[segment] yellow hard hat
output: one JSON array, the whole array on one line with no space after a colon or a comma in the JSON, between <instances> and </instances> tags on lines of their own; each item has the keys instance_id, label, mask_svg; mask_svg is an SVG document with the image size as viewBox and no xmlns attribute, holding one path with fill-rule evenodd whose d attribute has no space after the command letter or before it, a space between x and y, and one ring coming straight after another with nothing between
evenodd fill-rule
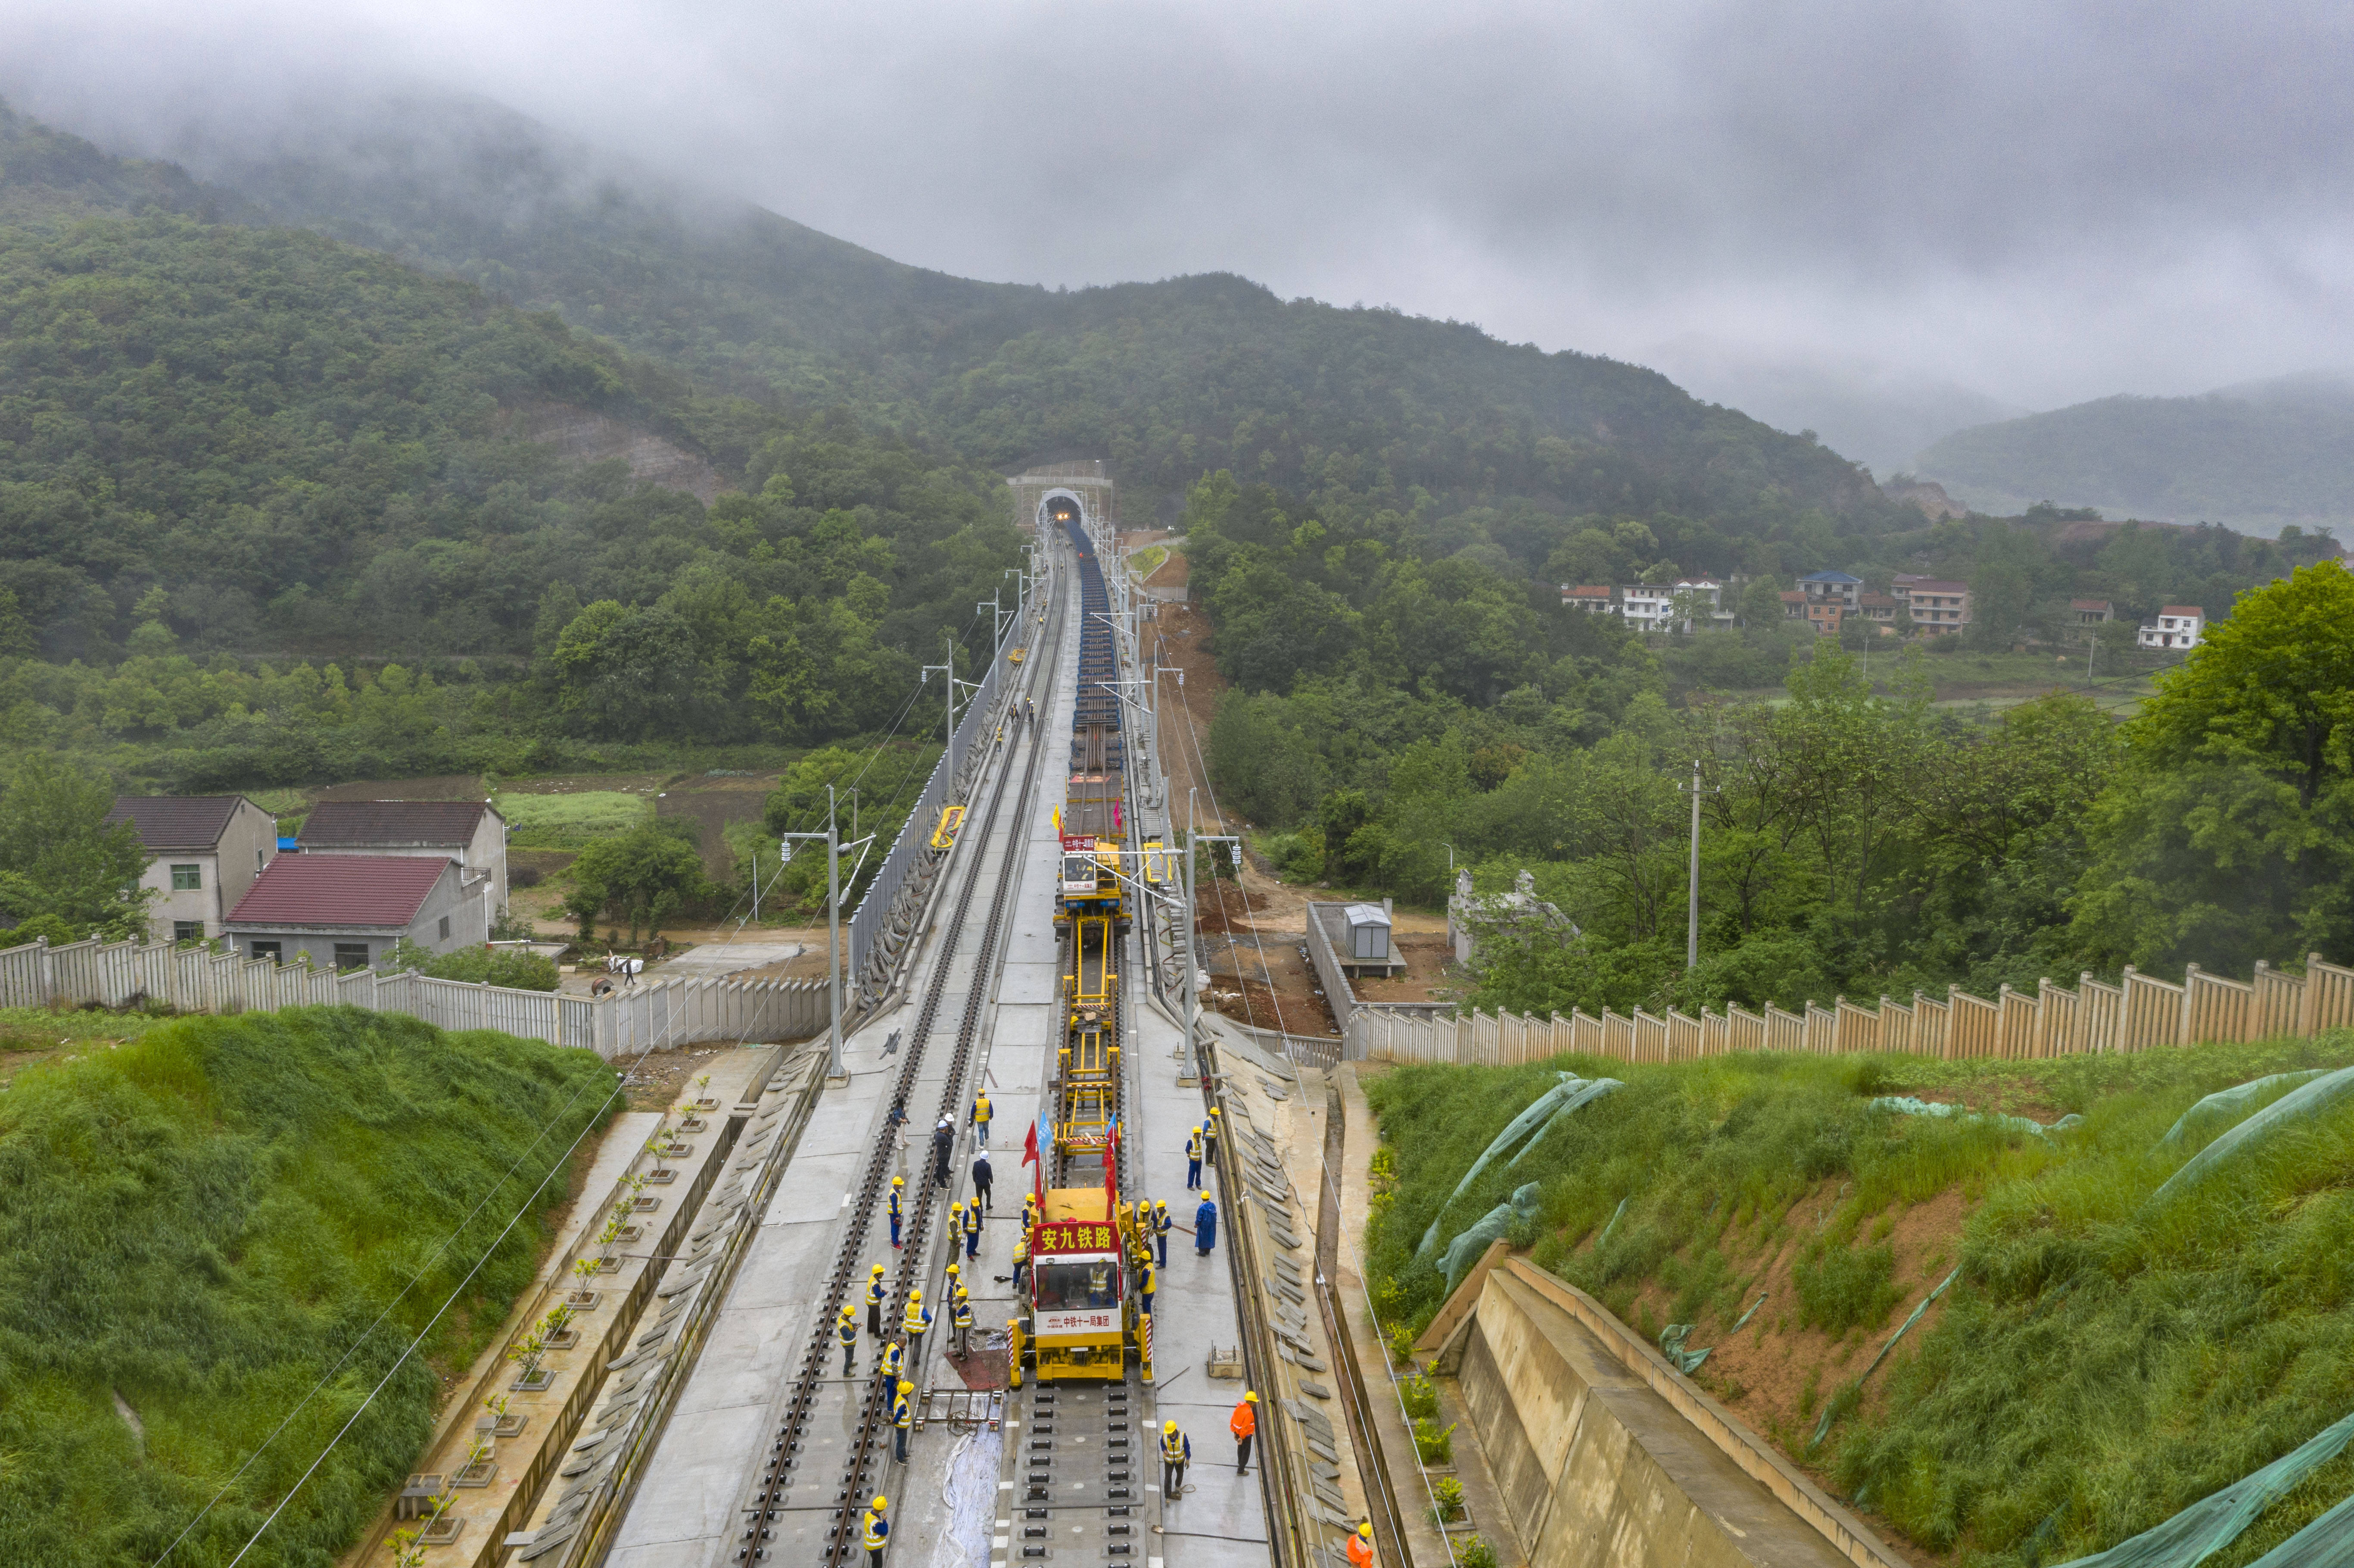
<instances>
[{"instance_id":1,"label":"yellow hard hat","mask_svg":"<svg viewBox=\"0 0 2354 1568\"><path fill-rule=\"evenodd\" d=\"M909 1295L910 1303L920 1302L923 1294L920 1287L911 1288Z\"/></svg>"},{"instance_id":2,"label":"yellow hard hat","mask_svg":"<svg viewBox=\"0 0 2354 1568\"><path fill-rule=\"evenodd\" d=\"M903 1187L905 1183L905 1177L894 1176L892 1182L893 1187Z\"/></svg>"},{"instance_id":3,"label":"yellow hard hat","mask_svg":"<svg viewBox=\"0 0 2354 1568\"><path fill-rule=\"evenodd\" d=\"M871 1275L877 1277L882 1276L885 1271L885 1266L880 1261L872 1266Z\"/></svg>"},{"instance_id":4,"label":"yellow hard hat","mask_svg":"<svg viewBox=\"0 0 2354 1568\"><path fill-rule=\"evenodd\" d=\"M1177 1430L1177 1424L1172 1420L1164 1422L1164 1434L1174 1434Z\"/></svg>"},{"instance_id":5,"label":"yellow hard hat","mask_svg":"<svg viewBox=\"0 0 2354 1568\"><path fill-rule=\"evenodd\" d=\"M952 1261L947 1267L947 1274L950 1277L958 1276L960 1272L960 1265Z\"/></svg>"},{"instance_id":6,"label":"yellow hard hat","mask_svg":"<svg viewBox=\"0 0 2354 1568\"><path fill-rule=\"evenodd\" d=\"M854 1314L854 1308L846 1302L841 1308L840 1316L845 1319L851 1319Z\"/></svg>"},{"instance_id":7,"label":"yellow hard hat","mask_svg":"<svg viewBox=\"0 0 2354 1568\"><path fill-rule=\"evenodd\" d=\"M911 1381L902 1380L897 1384L897 1392L904 1393L912 1392L914 1386Z\"/></svg>"},{"instance_id":8,"label":"yellow hard hat","mask_svg":"<svg viewBox=\"0 0 2354 1568\"><path fill-rule=\"evenodd\" d=\"M887 1498L878 1493L874 1499L871 1506L874 1510L878 1512L886 1510L888 1505Z\"/></svg>"},{"instance_id":9,"label":"yellow hard hat","mask_svg":"<svg viewBox=\"0 0 2354 1568\"><path fill-rule=\"evenodd\" d=\"M952 1202L951 1208L951 1212L961 1212L964 1206L961 1201Z\"/></svg>"},{"instance_id":10,"label":"yellow hard hat","mask_svg":"<svg viewBox=\"0 0 2354 1568\"><path fill-rule=\"evenodd\" d=\"M1245 1401L1250 1403L1258 1403L1258 1396L1255 1391L1247 1391L1244 1396Z\"/></svg>"},{"instance_id":11,"label":"yellow hard hat","mask_svg":"<svg viewBox=\"0 0 2354 1568\"><path fill-rule=\"evenodd\" d=\"M1369 1541L1373 1537L1373 1528L1369 1520L1361 1523L1357 1533Z\"/></svg>"},{"instance_id":12,"label":"yellow hard hat","mask_svg":"<svg viewBox=\"0 0 2354 1568\"><path fill-rule=\"evenodd\" d=\"M1167 1207L1166 1200L1154 1200L1153 1206L1156 1211L1165 1211Z\"/></svg>"},{"instance_id":13,"label":"yellow hard hat","mask_svg":"<svg viewBox=\"0 0 2354 1568\"><path fill-rule=\"evenodd\" d=\"M1209 1115L1214 1118L1220 1116L1223 1113L1221 1107L1214 1107L1210 1109Z\"/></svg>"}]
</instances>

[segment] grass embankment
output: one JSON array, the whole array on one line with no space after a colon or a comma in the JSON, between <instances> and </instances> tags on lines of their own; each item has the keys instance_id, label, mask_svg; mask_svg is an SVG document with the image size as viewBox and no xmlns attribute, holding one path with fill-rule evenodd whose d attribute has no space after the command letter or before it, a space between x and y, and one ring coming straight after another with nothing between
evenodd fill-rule
<instances>
[{"instance_id":1,"label":"grass embankment","mask_svg":"<svg viewBox=\"0 0 2354 1568\"><path fill-rule=\"evenodd\" d=\"M159 1022L117 1047L25 1067L0 1099L0 1562L58 1568L152 1563L259 1446L269 1446L172 1556L188 1568L228 1562L381 1381L387 1385L271 1527L247 1563L327 1564L402 1479L430 1431L441 1384L480 1352L536 1268L546 1210L567 1196L567 1149L605 1108L612 1072L592 1054L490 1033L447 1033L407 1018L323 1008ZM271 1441L272 1431L332 1368L331 1380ZM67 1013L57 1024L98 1019L119 1039L125 1018ZM419 1353L394 1364L421 1330Z\"/></svg>"},{"instance_id":2,"label":"grass embankment","mask_svg":"<svg viewBox=\"0 0 2354 1568\"><path fill-rule=\"evenodd\" d=\"M2354 1409L2354 1102L2301 1125L2227 1167L2186 1200L2152 1203L2157 1188L2229 1121L2169 1150L2158 1148L2179 1117L2204 1094L2268 1074L2354 1062L2354 1033L2313 1041L2018 1064L1946 1064L1900 1058L1732 1058L1668 1068L1563 1056L1545 1068L1399 1068L1368 1084L1396 1175L1371 1221L1367 1257L1385 1319L1420 1330L1446 1295L1445 1278L1411 1258L1426 1225L1483 1148L1564 1069L1628 1083L1558 1124L1514 1169L1498 1160L1446 1213L1440 1245L1528 1181L1541 1182L1539 1220L1513 1239L1654 1340L1669 1322L1696 1324L1688 1345L1716 1349L1697 1377L1800 1462L1925 1551L1964 1563L2053 1563L2116 1543L2287 1451ZM2322 1467L2209 1565L2244 1564L2354 1489L2352 1454ZM1873 1112L1871 1097L1904 1093L2050 1120L2080 1112L2083 1125L2048 1138L1996 1125ZM1956 1281L1861 1390L1856 1380L1907 1314L1959 1264ZM1762 1293L1766 1302L1737 1335L1732 1326ZM1811 1443L1825 1407L1836 1415L1821 1445Z\"/></svg>"}]
</instances>

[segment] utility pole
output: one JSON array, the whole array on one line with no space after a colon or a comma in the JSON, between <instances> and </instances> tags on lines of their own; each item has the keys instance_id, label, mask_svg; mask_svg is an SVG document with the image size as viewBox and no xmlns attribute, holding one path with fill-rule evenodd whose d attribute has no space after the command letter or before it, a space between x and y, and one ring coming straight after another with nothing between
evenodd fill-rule
<instances>
[{"instance_id":1,"label":"utility pole","mask_svg":"<svg viewBox=\"0 0 2354 1568\"><path fill-rule=\"evenodd\" d=\"M955 647L953 634L944 630L943 635L948 646L946 657L948 662L942 665L921 666L921 679L928 683L929 673L938 670L944 673L947 685L947 735L946 745L952 748L954 730L956 726L955 707L955 690L957 683L954 659Z\"/></svg>"},{"instance_id":2,"label":"utility pole","mask_svg":"<svg viewBox=\"0 0 2354 1568\"><path fill-rule=\"evenodd\" d=\"M780 833L780 868L790 860L795 842L824 842L828 854L827 886L830 1014L828 1084L837 1086L846 1082L843 1054L843 993L839 914L839 859L841 845L836 821L833 787L830 784L827 831Z\"/></svg>"},{"instance_id":3,"label":"utility pole","mask_svg":"<svg viewBox=\"0 0 2354 1568\"><path fill-rule=\"evenodd\" d=\"M1696 757L1692 765L1692 778L1689 788L1691 802L1689 862L1687 969L1696 967L1698 958L1700 866L1700 806L1702 793L1701 760ZM1687 788L1680 782L1678 789Z\"/></svg>"},{"instance_id":4,"label":"utility pole","mask_svg":"<svg viewBox=\"0 0 2354 1568\"><path fill-rule=\"evenodd\" d=\"M1184 982L1182 1011L1183 1017L1183 1052L1182 1075L1199 1078L1195 1014L1197 1004L1198 980L1195 969L1197 940L1195 929L1197 905L1194 878L1197 788L1189 788L1186 848L1182 860L1182 883L1184 909L1181 928L1185 948Z\"/></svg>"}]
</instances>

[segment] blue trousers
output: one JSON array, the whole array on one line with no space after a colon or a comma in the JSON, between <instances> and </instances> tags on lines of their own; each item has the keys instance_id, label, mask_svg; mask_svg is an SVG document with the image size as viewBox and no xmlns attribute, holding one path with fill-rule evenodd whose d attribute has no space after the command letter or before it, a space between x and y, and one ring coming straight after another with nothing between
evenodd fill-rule
<instances>
[{"instance_id":1,"label":"blue trousers","mask_svg":"<svg viewBox=\"0 0 2354 1568\"><path fill-rule=\"evenodd\" d=\"M1189 1158L1186 1184L1189 1190L1200 1190L1201 1160Z\"/></svg>"},{"instance_id":2,"label":"blue trousers","mask_svg":"<svg viewBox=\"0 0 2354 1568\"><path fill-rule=\"evenodd\" d=\"M1156 1237L1158 1250L1157 1266L1164 1269L1167 1266L1168 1235L1165 1231L1158 1234Z\"/></svg>"},{"instance_id":3,"label":"blue trousers","mask_svg":"<svg viewBox=\"0 0 2354 1568\"><path fill-rule=\"evenodd\" d=\"M966 1256L969 1262L976 1257L980 1235L979 1232L968 1231L965 1233L966 1249Z\"/></svg>"},{"instance_id":4,"label":"blue trousers","mask_svg":"<svg viewBox=\"0 0 2354 1568\"><path fill-rule=\"evenodd\" d=\"M901 1246L901 1221L898 1215L890 1215L891 1244L895 1248Z\"/></svg>"}]
</instances>

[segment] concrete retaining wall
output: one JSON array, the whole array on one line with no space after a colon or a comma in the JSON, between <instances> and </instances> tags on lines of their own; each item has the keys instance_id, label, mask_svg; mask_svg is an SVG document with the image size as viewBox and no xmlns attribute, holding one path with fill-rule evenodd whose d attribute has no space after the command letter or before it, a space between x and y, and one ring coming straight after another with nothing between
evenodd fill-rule
<instances>
[{"instance_id":1,"label":"concrete retaining wall","mask_svg":"<svg viewBox=\"0 0 2354 1568\"><path fill-rule=\"evenodd\" d=\"M1570 1288L1517 1258L1486 1275L1469 1321L1450 1343L1468 1414L1521 1539L1532 1543L1532 1568L1899 1568L1900 1559L1696 1390L1680 1400L1656 1387L1649 1362L1582 1320Z\"/></svg>"}]
</instances>

